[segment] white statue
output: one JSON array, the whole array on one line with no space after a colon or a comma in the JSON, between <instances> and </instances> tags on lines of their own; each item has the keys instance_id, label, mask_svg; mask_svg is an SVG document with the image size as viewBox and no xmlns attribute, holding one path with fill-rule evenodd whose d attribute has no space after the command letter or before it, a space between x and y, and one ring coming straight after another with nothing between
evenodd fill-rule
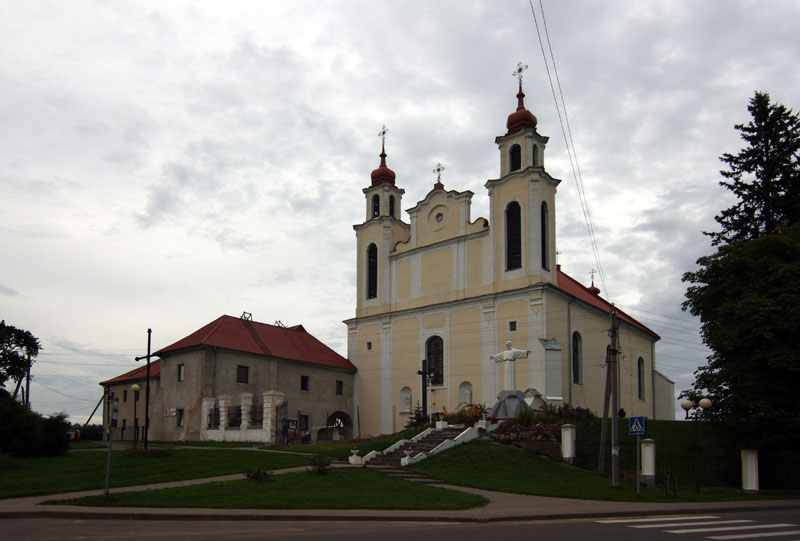
<instances>
[{"instance_id":1,"label":"white statue","mask_svg":"<svg viewBox=\"0 0 800 541\"><path fill-rule=\"evenodd\" d=\"M489 357L496 363L505 362L505 386L504 390L516 390L516 380L515 365L514 361L518 359L526 359L532 351L526 350L513 349L511 341L506 341L506 350Z\"/></svg>"}]
</instances>

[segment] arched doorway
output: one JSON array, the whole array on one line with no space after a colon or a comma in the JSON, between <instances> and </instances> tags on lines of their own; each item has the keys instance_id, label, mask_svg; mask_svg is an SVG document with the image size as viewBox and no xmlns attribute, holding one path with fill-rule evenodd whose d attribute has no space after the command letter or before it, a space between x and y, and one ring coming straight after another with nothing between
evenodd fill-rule
<instances>
[{"instance_id":1,"label":"arched doorway","mask_svg":"<svg viewBox=\"0 0 800 541\"><path fill-rule=\"evenodd\" d=\"M328 416L326 423L326 427L318 430L317 440L347 440L352 439L353 435L352 428L352 419L347 413L340 411L336 411Z\"/></svg>"}]
</instances>

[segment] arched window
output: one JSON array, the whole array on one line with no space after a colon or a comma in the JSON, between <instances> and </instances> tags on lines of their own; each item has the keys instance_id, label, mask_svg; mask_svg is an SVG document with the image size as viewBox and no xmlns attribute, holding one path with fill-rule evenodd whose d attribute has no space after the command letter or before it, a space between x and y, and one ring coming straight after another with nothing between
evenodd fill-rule
<instances>
[{"instance_id":1,"label":"arched window","mask_svg":"<svg viewBox=\"0 0 800 541\"><path fill-rule=\"evenodd\" d=\"M392 195L390 195L389 200L389 215L392 217L396 216L395 215L395 197Z\"/></svg>"},{"instance_id":2,"label":"arched window","mask_svg":"<svg viewBox=\"0 0 800 541\"><path fill-rule=\"evenodd\" d=\"M538 147L537 145L533 145L532 150L532 164L533 166L537 166L539 162L538 155Z\"/></svg>"},{"instance_id":3,"label":"arched window","mask_svg":"<svg viewBox=\"0 0 800 541\"><path fill-rule=\"evenodd\" d=\"M507 205L505 212L506 218L506 270L516 269L521 267L521 218L520 205L516 202L512 202Z\"/></svg>"},{"instance_id":4,"label":"arched window","mask_svg":"<svg viewBox=\"0 0 800 541\"><path fill-rule=\"evenodd\" d=\"M426 341L426 355L428 368L432 373L431 383L435 386L437 385L442 386L444 381L443 375L443 341L441 337L437 336L433 336Z\"/></svg>"},{"instance_id":5,"label":"arched window","mask_svg":"<svg viewBox=\"0 0 800 541\"><path fill-rule=\"evenodd\" d=\"M578 385L583 385L583 363L582 340L580 333L576 331L572 336L572 383Z\"/></svg>"},{"instance_id":6,"label":"arched window","mask_svg":"<svg viewBox=\"0 0 800 541\"><path fill-rule=\"evenodd\" d=\"M372 198L372 217L379 217L380 215L380 199L378 194L374 194Z\"/></svg>"},{"instance_id":7,"label":"arched window","mask_svg":"<svg viewBox=\"0 0 800 541\"><path fill-rule=\"evenodd\" d=\"M370 244L367 250L367 299L372 299L377 297L378 264L378 252L376 244Z\"/></svg>"},{"instance_id":8,"label":"arched window","mask_svg":"<svg viewBox=\"0 0 800 541\"><path fill-rule=\"evenodd\" d=\"M541 265L543 269L548 270L550 269L549 258L549 211L547 203L543 201L541 205Z\"/></svg>"},{"instance_id":9,"label":"arched window","mask_svg":"<svg viewBox=\"0 0 800 541\"><path fill-rule=\"evenodd\" d=\"M645 362L643 358L639 357L637 362L638 390L638 400L645 400Z\"/></svg>"},{"instance_id":10,"label":"arched window","mask_svg":"<svg viewBox=\"0 0 800 541\"><path fill-rule=\"evenodd\" d=\"M509 151L509 171L513 171L517 170L521 168L521 149L519 145L513 145Z\"/></svg>"}]
</instances>

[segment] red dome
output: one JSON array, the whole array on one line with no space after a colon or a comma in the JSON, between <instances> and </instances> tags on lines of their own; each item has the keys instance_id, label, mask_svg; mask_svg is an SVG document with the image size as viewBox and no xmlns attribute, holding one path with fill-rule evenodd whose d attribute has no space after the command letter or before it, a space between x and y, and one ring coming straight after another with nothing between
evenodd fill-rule
<instances>
[{"instance_id":1,"label":"red dome","mask_svg":"<svg viewBox=\"0 0 800 541\"><path fill-rule=\"evenodd\" d=\"M386 166L386 156L383 145L382 147L382 151L380 155L381 159L380 166L376 169L372 171L371 176L373 186L383 183L389 183L393 185L395 184L395 172Z\"/></svg>"},{"instance_id":2,"label":"red dome","mask_svg":"<svg viewBox=\"0 0 800 541\"><path fill-rule=\"evenodd\" d=\"M521 83L519 89L517 96L518 100L518 106L516 111L508 116L507 123L507 127L508 131L506 135L510 135L526 128L536 128L537 124L537 117L525 108L524 101L525 94L523 93Z\"/></svg>"}]
</instances>

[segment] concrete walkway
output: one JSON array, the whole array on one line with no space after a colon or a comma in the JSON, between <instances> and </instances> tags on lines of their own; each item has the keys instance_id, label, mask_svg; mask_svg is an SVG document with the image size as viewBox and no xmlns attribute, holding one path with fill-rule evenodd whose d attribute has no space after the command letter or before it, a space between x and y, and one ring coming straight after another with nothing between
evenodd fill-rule
<instances>
[{"instance_id":1,"label":"concrete walkway","mask_svg":"<svg viewBox=\"0 0 800 541\"><path fill-rule=\"evenodd\" d=\"M252 509L138 508L113 508L60 505L44 505L43 501L70 499L93 495L102 495L104 490L97 490L0 500L0 518L33 518L37 517L87 519L191 520L338 520L361 521L433 521L466 522L515 521L571 519L648 515L677 515L716 512L736 512L750 510L800 509L800 500L782 500L727 502L655 503L613 502L556 498L505 493L448 485L436 485L446 488L481 495L490 500L489 504L481 508L459 511L392 510L310 510ZM244 475L236 474L216 477L111 489L111 493L119 493L175 487L242 479ZM306 470L307 466L272 471L277 474ZM342 464L335 467L350 467Z\"/></svg>"}]
</instances>

